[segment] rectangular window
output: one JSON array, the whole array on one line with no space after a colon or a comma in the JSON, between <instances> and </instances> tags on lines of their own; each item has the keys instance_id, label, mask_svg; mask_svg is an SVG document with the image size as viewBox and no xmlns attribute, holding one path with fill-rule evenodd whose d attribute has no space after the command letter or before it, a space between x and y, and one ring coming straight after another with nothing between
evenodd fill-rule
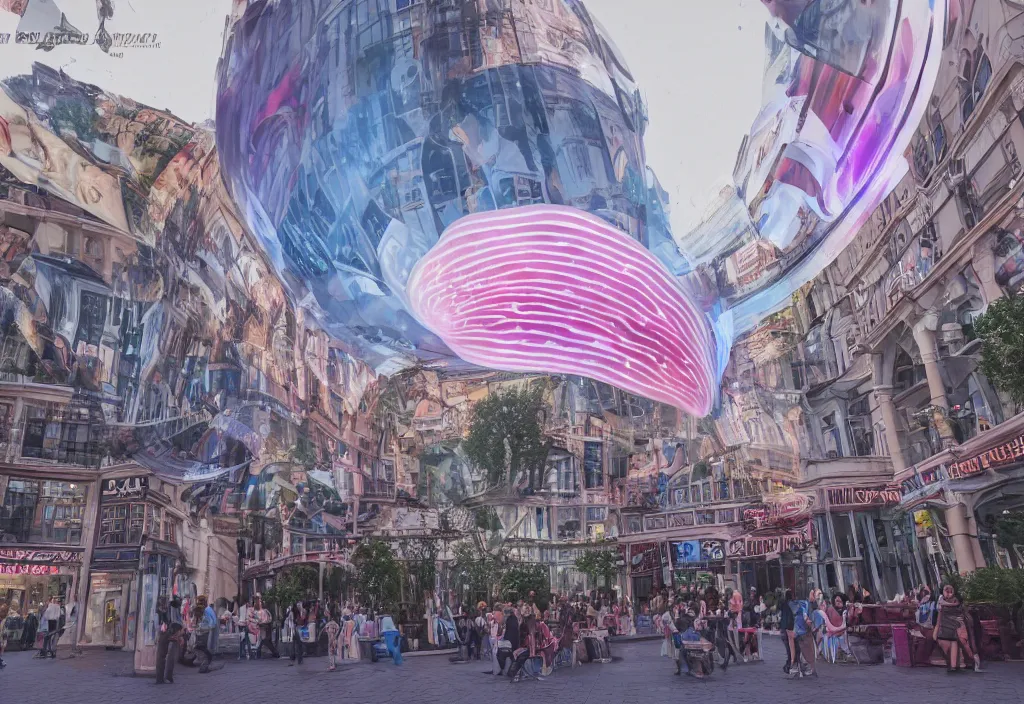
<instances>
[{"instance_id":1,"label":"rectangular window","mask_svg":"<svg viewBox=\"0 0 1024 704\"><path fill-rule=\"evenodd\" d=\"M102 507L99 544L102 546L111 545L128 545L127 525L128 521L129 504L118 504Z\"/></svg>"},{"instance_id":2,"label":"rectangular window","mask_svg":"<svg viewBox=\"0 0 1024 704\"><path fill-rule=\"evenodd\" d=\"M108 300L106 296L85 291L80 295L80 306L78 314L79 321L73 348L77 351L80 342L90 346L99 347L107 317Z\"/></svg>"},{"instance_id":3,"label":"rectangular window","mask_svg":"<svg viewBox=\"0 0 1024 704\"><path fill-rule=\"evenodd\" d=\"M3 504L0 508L0 542L16 543L37 542L67 545L81 545L87 488L73 483L9 478L3 497Z\"/></svg>"},{"instance_id":4,"label":"rectangular window","mask_svg":"<svg viewBox=\"0 0 1024 704\"><path fill-rule=\"evenodd\" d=\"M697 524L702 525L715 524L715 511L697 511Z\"/></svg>"},{"instance_id":5,"label":"rectangular window","mask_svg":"<svg viewBox=\"0 0 1024 704\"><path fill-rule=\"evenodd\" d=\"M855 558L858 556L856 534L851 514L849 513L838 513L832 515L832 519L836 542L836 546L838 550L840 558Z\"/></svg>"},{"instance_id":6,"label":"rectangular window","mask_svg":"<svg viewBox=\"0 0 1024 704\"><path fill-rule=\"evenodd\" d=\"M584 442L584 455L583 459L584 467L585 485L587 489L597 488L603 486L603 470L602 443L596 442Z\"/></svg>"},{"instance_id":7,"label":"rectangular window","mask_svg":"<svg viewBox=\"0 0 1024 704\"><path fill-rule=\"evenodd\" d=\"M587 507L586 512L586 519L588 523L595 522L602 522L606 520L607 512L607 507Z\"/></svg>"},{"instance_id":8,"label":"rectangular window","mask_svg":"<svg viewBox=\"0 0 1024 704\"><path fill-rule=\"evenodd\" d=\"M161 539L162 535L162 508L147 503L146 508L146 521L145 534L155 539Z\"/></svg>"},{"instance_id":9,"label":"rectangular window","mask_svg":"<svg viewBox=\"0 0 1024 704\"><path fill-rule=\"evenodd\" d=\"M168 518L163 523L163 540L166 542L177 544L177 530L176 521Z\"/></svg>"}]
</instances>

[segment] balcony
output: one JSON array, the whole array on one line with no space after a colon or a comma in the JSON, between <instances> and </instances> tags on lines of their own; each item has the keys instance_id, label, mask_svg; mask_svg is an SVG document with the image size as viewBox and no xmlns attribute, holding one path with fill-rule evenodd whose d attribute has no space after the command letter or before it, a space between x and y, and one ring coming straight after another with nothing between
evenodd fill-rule
<instances>
[{"instance_id":1,"label":"balcony","mask_svg":"<svg viewBox=\"0 0 1024 704\"><path fill-rule=\"evenodd\" d=\"M870 456L868 457L839 457L831 459L817 459L809 460L804 470L801 485L812 485L822 482L834 483L832 482L856 483L868 480L876 480L880 482L886 482L891 480L893 476L893 467L889 457L881 456Z\"/></svg>"},{"instance_id":2,"label":"balcony","mask_svg":"<svg viewBox=\"0 0 1024 704\"><path fill-rule=\"evenodd\" d=\"M362 499L395 500L396 489L395 482L390 480L363 478L363 484Z\"/></svg>"}]
</instances>

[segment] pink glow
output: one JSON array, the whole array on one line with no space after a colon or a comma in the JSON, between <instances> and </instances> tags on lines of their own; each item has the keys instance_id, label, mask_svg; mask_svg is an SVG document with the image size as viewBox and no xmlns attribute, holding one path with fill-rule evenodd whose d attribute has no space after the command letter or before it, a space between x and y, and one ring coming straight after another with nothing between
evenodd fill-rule
<instances>
[{"instance_id":1,"label":"pink glow","mask_svg":"<svg viewBox=\"0 0 1024 704\"><path fill-rule=\"evenodd\" d=\"M715 338L709 321L651 252L596 216L569 207L545 205L469 215L448 228L437 245L416 266L407 285L412 313L464 360L487 367L511 371L575 374L593 378L699 416L706 415L712 407L717 381Z\"/></svg>"}]
</instances>

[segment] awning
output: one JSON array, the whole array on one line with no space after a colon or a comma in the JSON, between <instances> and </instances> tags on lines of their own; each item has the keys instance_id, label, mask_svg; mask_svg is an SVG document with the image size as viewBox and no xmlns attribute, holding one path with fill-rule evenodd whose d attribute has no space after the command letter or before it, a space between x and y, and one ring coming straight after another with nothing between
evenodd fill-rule
<instances>
[{"instance_id":1,"label":"awning","mask_svg":"<svg viewBox=\"0 0 1024 704\"><path fill-rule=\"evenodd\" d=\"M219 431L223 436L232 438L243 444L255 458L259 456L265 440L270 434L269 413L256 404L251 404L235 409L228 409L217 415L210 423L210 428Z\"/></svg>"}]
</instances>

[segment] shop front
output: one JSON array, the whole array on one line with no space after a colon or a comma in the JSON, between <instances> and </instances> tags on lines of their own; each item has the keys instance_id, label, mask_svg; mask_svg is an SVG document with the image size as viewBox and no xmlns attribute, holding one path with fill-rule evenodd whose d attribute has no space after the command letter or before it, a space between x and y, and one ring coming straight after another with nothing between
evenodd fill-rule
<instances>
[{"instance_id":1,"label":"shop front","mask_svg":"<svg viewBox=\"0 0 1024 704\"><path fill-rule=\"evenodd\" d=\"M662 589L667 586L664 577L663 568L667 563L662 554L666 546L659 542L643 542L621 546L627 550L626 561L628 566L630 579L630 594L637 609L646 604Z\"/></svg>"},{"instance_id":2,"label":"shop front","mask_svg":"<svg viewBox=\"0 0 1024 704\"><path fill-rule=\"evenodd\" d=\"M0 599L5 599L10 606L7 624L9 632L8 650L25 650L34 648L40 610L51 597L57 596L70 608L73 604L81 570L82 554L81 550L64 550L0 548Z\"/></svg>"},{"instance_id":3,"label":"shop front","mask_svg":"<svg viewBox=\"0 0 1024 704\"><path fill-rule=\"evenodd\" d=\"M745 595L753 586L761 595L779 588L792 588L798 593L807 588L806 572L795 568L814 544L812 523L809 518L791 527L768 526L746 533L727 542L726 553L738 578L739 585Z\"/></svg>"},{"instance_id":4,"label":"shop front","mask_svg":"<svg viewBox=\"0 0 1024 704\"><path fill-rule=\"evenodd\" d=\"M143 562L139 587L141 634L136 643L134 668L136 673L155 673L156 665L156 649L159 636L159 624L157 612L158 601L162 598L170 601L174 593L182 593L182 584L175 585L176 571L184 562L176 545L159 541L149 541L143 556Z\"/></svg>"},{"instance_id":5,"label":"shop front","mask_svg":"<svg viewBox=\"0 0 1024 704\"><path fill-rule=\"evenodd\" d=\"M89 595L87 601L85 628L80 645L86 646L101 646L111 649L133 649L138 625L139 566L140 548L120 549L95 549L89 581Z\"/></svg>"},{"instance_id":6,"label":"shop front","mask_svg":"<svg viewBox=\"0 0 1024 704\"><path fill-rule=\"evenodd\" d=\"M669 543L673 570L673 585L675 589L696 589L703 590L711 586L723 591L725 587L725 541L717 539L694 539Z\"/></svg>"}]
</instances>

